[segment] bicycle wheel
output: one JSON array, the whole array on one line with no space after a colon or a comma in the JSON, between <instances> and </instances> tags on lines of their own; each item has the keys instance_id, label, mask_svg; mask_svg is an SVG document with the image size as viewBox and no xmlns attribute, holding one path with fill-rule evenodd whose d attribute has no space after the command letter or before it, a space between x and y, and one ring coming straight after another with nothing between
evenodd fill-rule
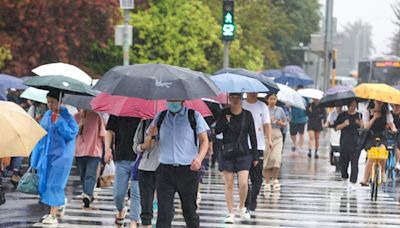
<instances>
[{"instance_id":1,"label":"bicycle wheel","mask_svg":"<svg viewBox=\"0 0 400 228\"><path fill-rule=\"evenodd\" d=\"M375 181L374 196L374 200L377 201L378 193L379 179L382 174L379 166L377 164L375 167L375 179L374 183Z\"/></svg>"}]
</instances>

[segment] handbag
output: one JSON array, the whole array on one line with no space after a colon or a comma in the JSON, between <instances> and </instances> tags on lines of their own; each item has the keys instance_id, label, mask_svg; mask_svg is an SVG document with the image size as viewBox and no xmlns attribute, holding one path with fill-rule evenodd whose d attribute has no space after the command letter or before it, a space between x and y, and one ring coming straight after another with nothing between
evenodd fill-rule
<instances>
[{"instance_id":1,"label":"handbag","mask_svg":"<svg viewBox=\"0 0 400 228\"><path fill-rule=\"evenodd\" d=\"M366 129L360 128L361 129L357 129L358 134L357 143L360 149L365 149L368 140L372 135L372 131L370 129Z\"/></svg>"},{"instance_id":2,"label":"handbag","mask_svg":"<svg viewBox=\"0 0 400 228\"><path fill-rule=\"evenodd\" d=\"M21 178L19 182L17 187L17 191L28 194L37 195L38 193L39 178L35 170L30 167L27 171Z\"/></svg>"},{"instance_id":3,"label":"handbag","mask_svg":"<svg viewBox=\"0 0 400 228\"><path fill-rule=\"evenodd\" d=\"M227 143L223 145L222 154L221 154L223 158L228 159L241 156L247 154L246 148L244 148L244 147L241 141L242 141L242 137L244 130L245 126L245 122L246 114L243 110L243 114L240 132L238 138L235 142L229 143Z\"/></svg>"}]
</instances>

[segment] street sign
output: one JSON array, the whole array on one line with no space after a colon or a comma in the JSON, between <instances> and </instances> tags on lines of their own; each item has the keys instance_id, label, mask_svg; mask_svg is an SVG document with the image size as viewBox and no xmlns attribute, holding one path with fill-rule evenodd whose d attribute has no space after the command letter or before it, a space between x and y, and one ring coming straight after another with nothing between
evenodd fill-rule
<instances>
[{"instance_id":1,"label":"street sign","mask_svg":"<svg viewBox=\"0 0 400 228\"><path fill-rule=\"evenodd\" d=\"M118 25L114 27L114 36L115 34L114 44L117 46L123 46L124 44L124 25ZM133 29L131 25L129 25L128 28L128 35L127 37L128 41L128 45L130 46L132 45L132 41L133 37L132 35Z\"/></svg>"},{"instance_id":2,"label":"street sign","mask_svg":"<svg viewBox=\"0 0 400 228\"><path fill-rule=\"evenodd\" d=\"M232 0L223 0L223 12L222 31L222 40L225 41L229 41L233 40L235 35L236 27L234 23L234 1Z\"/></svg>"}]
</instances>

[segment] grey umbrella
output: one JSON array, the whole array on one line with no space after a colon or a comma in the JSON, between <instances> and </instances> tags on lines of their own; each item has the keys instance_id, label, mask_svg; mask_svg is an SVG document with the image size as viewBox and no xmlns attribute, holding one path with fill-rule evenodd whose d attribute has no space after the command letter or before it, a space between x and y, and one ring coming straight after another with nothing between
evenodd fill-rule
<instances>
[{"instance_id":1,"label":"grey umbrella","mask_svg":"<svg viewBox=\"0 0 400 228\"><path fill-rule=\"evenodd\" d=\"M236 74L255 79L259 80L262 83L269 89L269 93L274 93L276 94L279 90L279 88L275 82L271 79L264 76L259 73L252 71L247 70L242 68L224 68L215 72L214 75L216 75L226 73L231 73Z\"/></svg>"},{"instance_id":2,"label":"grey umbrella","mask_svg":"<svg viewBox=\"0 0 400 228\"><path fill-rule=\"evenodd\" d=\"M188 100L206 97L216 97L219 91L215 85L205 74L185 68L164 64L153 64L139 64L127 66L117 66L108 71L98 82L95 86L94 89L113 95L141 98L151 100Z\"/></svg>"},{"instance_id":3,"label":"grey umbrella","mask_svg":"<svg viewBox=\"0 0 400 228\"><path fill-rule=\"evenodd\" d=\"M66 94L63 100L64 103L75 107L79 109L92 110L92 108L90 104L91 101L93 100L94 96L86 96L80 95Z\"/></svg>"}]
</instances>

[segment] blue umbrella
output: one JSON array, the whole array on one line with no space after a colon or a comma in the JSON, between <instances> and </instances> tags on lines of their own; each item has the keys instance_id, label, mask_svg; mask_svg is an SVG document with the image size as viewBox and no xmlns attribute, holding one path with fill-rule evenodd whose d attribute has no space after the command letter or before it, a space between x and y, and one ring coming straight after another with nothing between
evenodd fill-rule
<instances>
[{"instance_id":1,"label":"blue umbrella","mask_svg":"<svg viewBox=\"0 0 400 228\"><path fill-rule=\"evenodd\" d=\"M23 84L25 82L21 79L19 79L19 78L4 74L0 74L0 86L4 89L6 90L11 88L20 89L25 89L28 87Z\"/></svg>"},{"instance_id":2,"label":"blue umbrella","mask_svg":"<svg viewBox=\"0 0 400 228\"><path fill-rule=\"evenodd\" d=\"M281 77L275 79L276 82L283 84L285 84L292 87L296 87L300 85L307 86L305 85L310 85L314 83L310 76L306 75L303 69L298 66L291 65L287 65L289 66L285 66L282 70L283 74Z\"/></svg>"},{"instance_id":3,"label":"blue umbrella","mask_svg":"<svg viewBox=\"0 0 400 228\"><path fill-rule=\"evenodd\" d=\"M210 77L210 78L217 86L222 92L235 93L258 92L264 92L264 93L269 91L269 89L265 86L258 80L231 73L223 73L225 74L220 74Z\"/></svg>"},{"instance_id":4,"label":"blue umbrella","mask_svg":"<svg viewBox=\"0 0 400 228\"><path fill-rule=\"evenodd\" d=\"M268 70L261 72L262 75L270 78L274 78L275 79L280 77L283 76L283 72L281 70L277 69L270 69L272 70Z\"/></svg>"},{"instance_id":5,"label":"blue umbrella","mask_svg":"<svg viewBox=\"0 0 400 228\"><path fill-rule=\"evenodd\" d=\"M8 89L12 88L19 89L25 89L28 87L23 84L25 82L21 79L8 75L4 74L0 74L0 100L2 100L6 101L7 99L6 93Z\"/></svg>"}]
</instances>

